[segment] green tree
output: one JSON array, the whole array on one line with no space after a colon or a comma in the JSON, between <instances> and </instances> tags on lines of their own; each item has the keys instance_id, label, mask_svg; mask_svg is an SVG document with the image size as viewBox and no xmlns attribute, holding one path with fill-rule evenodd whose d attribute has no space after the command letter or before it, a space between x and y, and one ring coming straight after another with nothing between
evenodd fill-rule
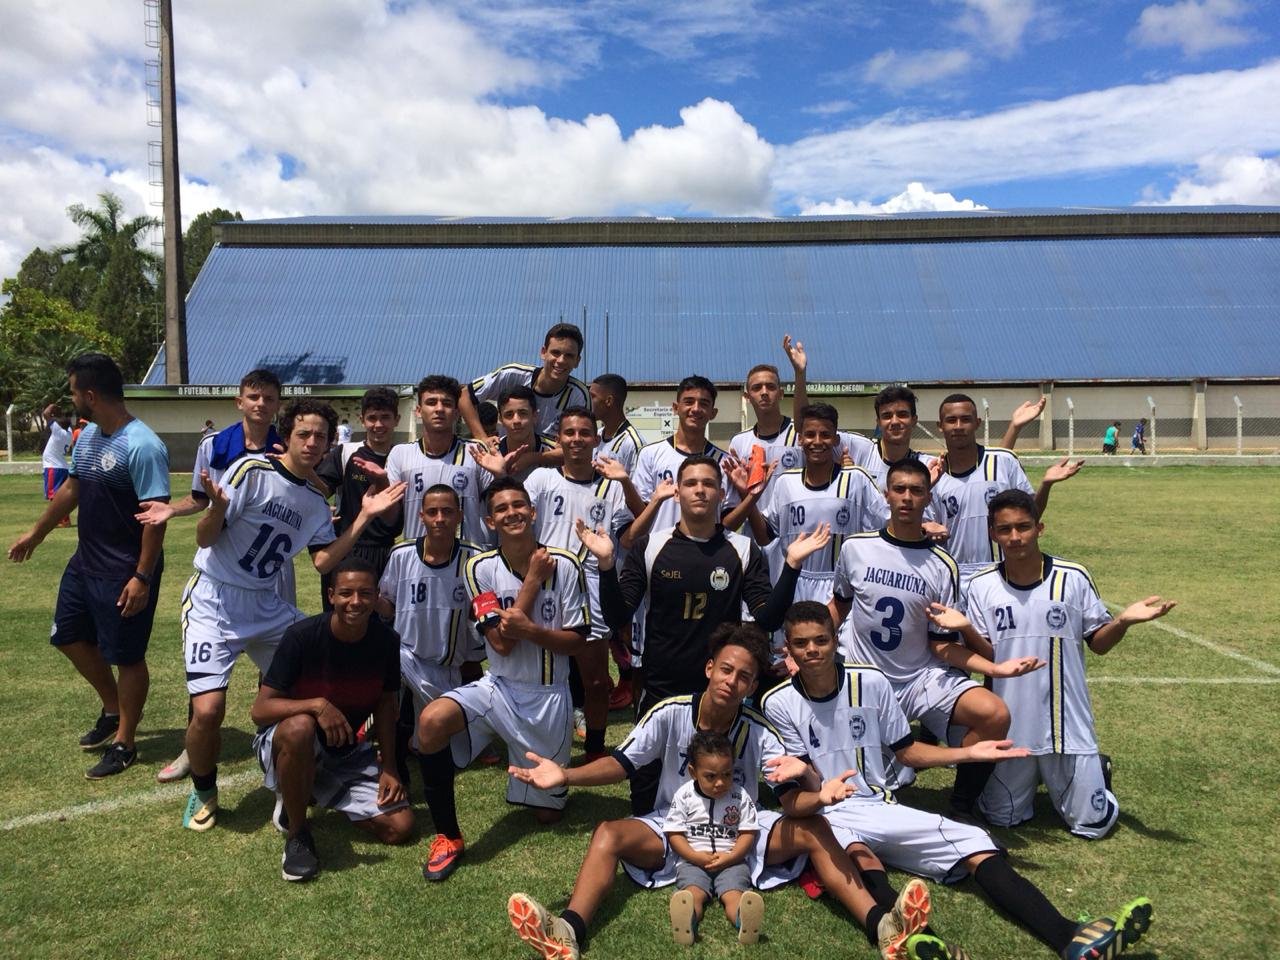
<instances>
[{"instance_id":1,"label":"green tree","mask_svg":"<svg viewBox=\"0 0 1280 960\"><path fill-rule=\"evenodd\" d=\"M215 224L224 221L242 221L243 217L240 212L233 212L220 207L200 214L193 219L184 235L183 253L186 288L184 296L194 282L210 252L214 243L213 228Z\"/></svg>"}]
</instances>

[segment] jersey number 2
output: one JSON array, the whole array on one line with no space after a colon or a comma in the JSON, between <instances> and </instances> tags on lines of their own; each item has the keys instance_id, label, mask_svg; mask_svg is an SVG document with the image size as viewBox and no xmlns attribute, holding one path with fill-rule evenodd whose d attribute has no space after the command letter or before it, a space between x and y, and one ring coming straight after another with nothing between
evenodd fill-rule
<instances>
[{"instance_id":1,"label":"jersey number 2","mask_svg":"<svg viewBox=\"0 0 1280 960\"><path fill-rule=\"evenodd\" d=\"M275 576L287 558L287 554L292 546L291 538L285 533L278 534L266 544L274 530L272 524L262 524L257 536L245 554L239 559L238 564L245 572L253 573L256 565L256 575L261 579L268 579Z\"/></svg>"}]
</instances>

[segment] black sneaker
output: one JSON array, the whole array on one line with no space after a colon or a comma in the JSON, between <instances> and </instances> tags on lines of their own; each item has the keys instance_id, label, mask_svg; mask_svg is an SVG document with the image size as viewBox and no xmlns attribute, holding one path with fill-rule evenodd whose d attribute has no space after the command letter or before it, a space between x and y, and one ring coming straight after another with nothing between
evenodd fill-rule
<instances>
[{"instance_id":1,"label":"black sneaker","mask_svg":"<svg viewBox=\"0 0 1280 960\"><path fill-rule=\"evenodd\" d=\"M282 857L282 876L287 881L306 881L316 876L319 871L319 862L315 852L315 845L310 831L304 828L291 838L286 839L285 848Z\"/></svg>"},{"instance_id":2,"label":"black sneaker","mask_svg":"<svg viewBox=\"0 0 1280 960\"><path fill-rule=\"evenodd\" d=\"M136 749L129 749L122 743L117 742L108 747L99 761L85 773L85 778L92 780L100 780L122 772L135 762L137 755Z\"/></svg>"},{"instance_id":3,"label":"black sneaker","mask_svg":"<svg viewBox=\"0 0 1280 960\"><path fill-rule=\"evenodd\" d=\"M100 715L91 729L78 739L79 746L86 751L100 749L111 741L119 728L119 716L109 716L103 711Z\"/></svg>"}]
</instances>

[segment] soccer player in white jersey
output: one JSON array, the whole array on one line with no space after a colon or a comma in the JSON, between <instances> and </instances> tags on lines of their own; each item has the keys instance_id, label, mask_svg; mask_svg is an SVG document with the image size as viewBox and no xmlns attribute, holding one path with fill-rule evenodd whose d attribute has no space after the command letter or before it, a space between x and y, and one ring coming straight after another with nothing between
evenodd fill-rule
<instances>
[{"instance_id":1,"label":"soccer player in white jersey","mask_svg":"<svg viewBox=\"0 0 1280 960\"><path fill-rule=\"evenodd\" d=\"M984 447L977 442L977 434L982 422L973 399L963 394L951 394L940 405L938 426L943 433L947 448L941 469L932 489L933 508L938 520L945 524L950 532L948 548L960 567L962 597L972 575L1000 558L998 548L989 537L987 526L987 505L996 494L1007 489L1019 489L1035 495L1038 512L1043 515L1053 485L1074 476L1085 461L1065 458L1046 469L1038 492L1033 490L1016 456L1009 449Z\"/></svg>"},{"instance_id":2,"label":"soccer player in white jersey","mask_svg":"<svg viewBox=\"0 0 1280 960\"><path fill-rule=\"evenodd\" d=\"M304 616L275 589L277 570L305 548L310 548L315 567L321 574L338 565L372 518L392 513L403 494L402 484L366 495L354 524L335 539L331 512L323 494L303 478L321 459L336 433L337 418L330 405L306 397L289 405L282 420L286 449L278 460L250 454L231 464L219 485L206 473L201 479L211 504L196 526L195 573L183 591L182 624L187 683L193 714L185 736L194 787L184 810L183 827L202 832L216 823L217 803L216 765L221 743L221 727L232 669L240 653L247 652L261 671L266 671L284 630Z\"/></svg>"},{"instance_id":3,"label":"soccer player in white jersey","mask_svg":"<svg viewBox=\"0 0 1280 960\"><path fill-rule=\"evenodd\" d=\"M627 381L616 373L607 373L596 377L590 385L589 390L592 410L600 422L601 452L620 462L629 474L633 473L640 448L645 444L638 431L627 419L624 406L628 390Z\"/></svg>"},{"instance_id":4,"label":"soccer player in white jersey","mask_svg":"<svg viewBox=\"0 0 1280 960\"><path fill-rule=\"evenodd\" d=\"M477 405L484 401L496 402L505 391L516 385L531 387L537 398L537 432L551 436L560 412L570 406L584 406L590 403L587 385L570 375L580 362L584 346L583 335L577 325L558 322L547 331L539 356L540 364L508 363L473 381L462 395L459 406L462 417L475 439L486 443L489 439L478 415Z\"/></svg>"},{"instance_id":5,"label":"soccer player in white jersey","mask_svg":"<svg viewBox=\"0 0 1280 960\"><path fill-rule=\"evenodd\" d=\"M505 741L515 764L530 750L567 762L573 733L569 687L569 657L581 652L591 627L581 566L572 552L540 546L535 537L535 512L524 486L512 478L500 478L487 490L488 514L485 521L497 532L499 547L472 557L465 569L468 593L488 654L489 670L482 678L442 694L423 709L416 726L420 752L429 756L450 749L452 764L440 764L438 788L452 792L454 772L469 765L495 737ZM538 823L548 824L560 821L568 794L562 790L541 791L512 776L508 781L507 802L531 808Z\"/></svg>"},{"instance_id":6,"label":"soccer player in white jersey","mask_svg":"<svg viewBox=\"0 0 1280 960\"><path fill-rule=\"evenodd\" d=\"M564 466L536 468L524 482L536 515L536 536L538 543L576 554L583 567L592 626L587 645L573 658L580 685L580 698L585 719L585 753L588 760L604 756L609 697L608 642L609 631L600 608L598 562L577 537L576 524L581 521L613 538L615 548L629 549L635 535L630 529L634 518L627 506L622 483L598 472L592 458L599 441L594 413L584 407L569 407L561 416L556 439L564 458ZM651 519L659 504L655 503L646 508L647 519Z\"/></svg>"},{"instance_id":7,"label":"soccer player in white jersey","mask_svg":"<svg viewBox=\"0 0 1280 960\"><path fill-rule=\"evenodd\" d=\"M457 493L450 485L436 484L425 492L420 509L425 535L394 547L379 583L378 613L392 622L400 638L400 666L403 685L401 719L408 710L410 731L427 704L463 683L461 667L470 658L483 657L483 648L470 617L470 605L465 576L465 565L484 549L457 538L461 507ZM427 880L443 880L453 872L463 847L453 791L441 787L449 781L453 762L447 747L431 757L418 752L426 802L436 831L422 872ZM406 756L411 745L407 730L396 746L396 756ZM407 763L400 776L408 789Z\"/></svg>"},{"instance_id":8,"label":"soccer player in white jersey","mask_svg":"<svg viewBox=\"0 0 1280 960\"><path fill-rule=\"evenodd\" d=\"M504 434L491 444L491 448L504 457L513 451L520 451L507 468L507 474L523 482L533 470L543 465L553 465L562 459L552 436L541 433L536 429L537 417L537 398L531 388L514 385L502 394L498 402L499 422L505 430ZM556 456L549 458L543 455L554 451Z\"/></svg>"},{"instance_id":9,"label":"soccer player in white jersey","mask_svg":"<svg viewBox=\"0 0 1280 960\"><path fill-rule=\"evenodd\" d=\"M922 516L929 497L929 470L917 461L906 459L890 467L886 494L891 516L884 529L848 537L840 551L830 606L833 621L840 626L840 652L850 661L874 665L885 673L908 720L919 720L942 742L948 742L948 727L965 727L964 743L1005 739L1009 726L1009 711L999 698L973 681L967 671L976 671L988 676L1016 676L1044 665L1033 658L994 664L957 642L954 634L930 623L927 605L956 606L959 586L955 560L923 534ZM971 763L958 768L951 802L953 814L968 818L992 770L989 763Z\"/></svg>"},{"instance_id":10,"label":"soccer player in white jersey","mask_svg":"<svg viewBox=\"0 0 1280 960\"><path fill-rule=\"evenodd\" d=\"M977 742L958 749L916 743L888 676L870 664L839 662L834 626L827 609L815 602L800 602L789 609L785 622L789 653L798 667L797 674L761 697L761 710L781 736L788 754L811 762L819 778L850 772L851 795L822 811L858 868L863 883L882 907L896 897L884 874L884 864L938 881L955 884L970 875L995 906L1067 960L1096 960L1113 957L1138 940L1150 924L1151 904L1144 898L1132 901L1114 916L1077 925L1057 910L1037 887L1009 866L998 843L983 829L898 803L890 787L884 759L886 752L917 768L999 761L996 767L1027 762L1029 751L1012 740ZM906 955L917 960L959 960L967 955L923 930L906 939Z\"/></svg>"},{"instance_id":11,"label":"soccer player in white jersey","mask_svg":"<svg viewBox=\"0 0 1280 960\"><path fill-rule=\"evenodd\" d=\"M957 610L942 611L934 620L961 634L969 645L988 658L1035 657L1048 661L1048 669L1029 677L994 680L993 689L1008 705L1011 716L1010 736L1031 750L1032 757L996 768L981 797L980 810L990 823L1010 827L1032 818L1035 789L1042 780L1057 811L1073 834L1094 840L1106 835L1118 820L1119 805L1106 779L1097 744L1084 664L1085 647L1100 655L1109 652L1133 625L1161 618L1176 604L1154 595L1131 605L1113 620L1085 566L1042 553L1038 542L1043 530L1033 498L1022 490L1007 490L993 497L989 509L990 536L1002 550L1004 561L973 576L966 602L967 618Z\"/></svg>"},{"instance_id":12,"label":"soccer player in white jersey","mask_svg":"<svg viewBox=\"0 0 1280 960\"><path fill-rule=\"evenodd\" d=\"M742 393L755 412L756 424L752 429L736 434L730 441L729 450L738 458L746 462L750 459L753 445L762 447L766 462L778 461L779 469L772 476L762 500L767 500L767 494L782 472L800 467L803 459L800 445L798 416L795 423L781 412L782 391L778 369L769 364L758 364L749 370Z\"/></svg>"},{"instance_id":13,"label":"soccer player in white jersey","mask_svg":"<svg viewBox=\"0 0 1280 960\"><path fill-rule=\"evenodd\" d=\"M686 746L698 731L722 733L736 745L733 780L755 802L760 778L771 785L785 815L765 809L759 812L759 833L751 860L753 885L765 890L796 878L808 859L824 884L863 929L871 944L880 944L882 956L894 960L904 956L903 908L890 910L875 903L859 879L856 868L818 812L852 793L851 770L822 782L796 758L786 755L776 733L760 714L743 703L770 667L766 636L753 624L721 624L709 638L705 692L662 700L648 712L611 756L571 769L531 753L532 768L511 767L511 774L544 790L615 784L654 762L661 767L657 806L651 814L602 822L596 827L566 909L555 917L528 894L514 893L508 902L508 915L518 935L545 960L578 960L588 927L612 886L619 863L633 881L650 889L674 883L679 859L666 841L663 824L672 799L686 780ZM912 890L909 926L917 929L928 920L928 890L917 880Z\"/></svg>"},{"instance_id":14,"label":"soccer player in white jersey","mask_svg":"<svg viewBox=\"0 0 1280 960\"><path fill-rule=\"evenodd\" d=\"M462 505L461 535L464 540L482 545L491 544L493 531L484 524L483 493L495 476L503 476L514 455L500 456L480 444L467 444L454 433L462 387L452 377L431 374L416 386L417 410L422 426L422 436L418 441L395 445L388 456L385 471L385 482L404 484L403 535L405 539L416 539L424 534L420 514L422 498L428 488L438 483L448 484L457 492ZM369 469L370 477L380 479L375 469Z\"/></svg>"}]
</instances>

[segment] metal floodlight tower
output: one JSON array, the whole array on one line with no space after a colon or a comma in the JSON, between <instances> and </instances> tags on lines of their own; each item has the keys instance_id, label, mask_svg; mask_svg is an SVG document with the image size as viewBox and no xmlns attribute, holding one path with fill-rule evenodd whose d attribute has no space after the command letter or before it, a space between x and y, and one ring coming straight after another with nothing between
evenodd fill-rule
<instances>
[{"instance_id":1,"label":"metal floodlight tower","mask_svg":"<svg viewBox=\"0 0 1280 960\"><path fill-rule=\"evenodd\" d=\"M1074 404L1071 397L1066 397L1066 403L1068 410L1068 456L1073 458L1074 454L1075 427L1074 429Z\"/></svg>"},{"instance_id":2,"label":"metal floodlight tower","mask_svg":"<svg viewBox=\"0 0 1280 960\"><path fill-rule=\"evenodd\" d=\"M1243 455L1243 404L1238 395L1233 395L1233 400L1236 407L1236 452L1237 456Z\"/></svg>"}]
</instances>

